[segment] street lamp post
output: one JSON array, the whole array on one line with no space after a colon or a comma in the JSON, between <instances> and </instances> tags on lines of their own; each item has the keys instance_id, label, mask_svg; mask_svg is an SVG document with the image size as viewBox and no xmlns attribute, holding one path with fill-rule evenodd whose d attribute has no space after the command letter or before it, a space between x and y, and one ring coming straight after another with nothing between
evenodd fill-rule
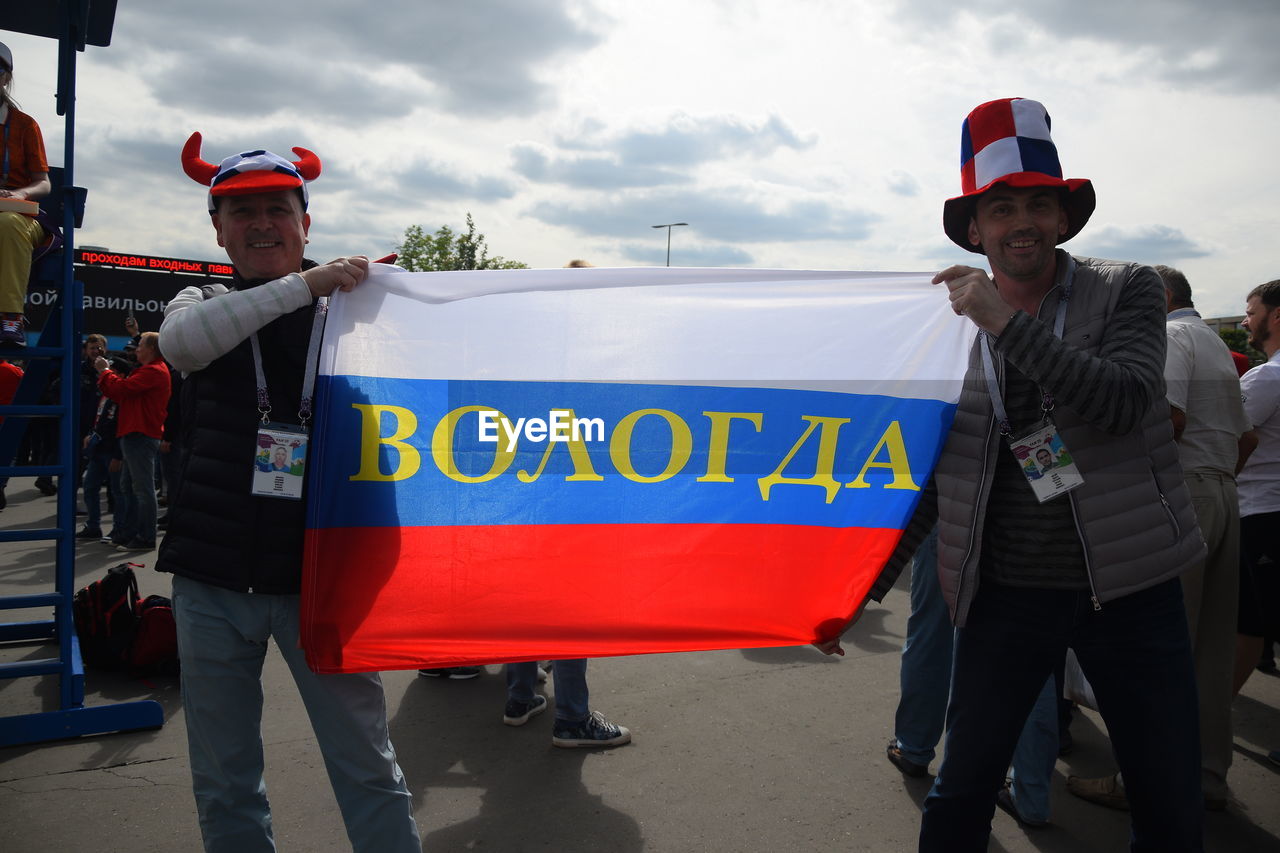
<instances>
[{"instance_id":1,"label":"street lamp post","mask_svg":"<svg viewBox=\"0 0 1280 853\"><path fill-rule=\"evenodd\" d=\"M671 228L679 226L687 226L689 223L683 222L657 225L650 226L655 229L666 228L668 232L666 266L670 267Z\"/></svg>"}]
</instances>

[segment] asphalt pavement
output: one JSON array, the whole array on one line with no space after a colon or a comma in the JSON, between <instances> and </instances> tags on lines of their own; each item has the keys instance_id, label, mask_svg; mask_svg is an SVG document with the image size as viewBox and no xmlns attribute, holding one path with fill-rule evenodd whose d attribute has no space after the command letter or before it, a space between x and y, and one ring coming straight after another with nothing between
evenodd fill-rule
<instances>
[{"instance_id":1,"label":"asphalt pavement","mask_svg":"<svg viewBox=\"0 0 1280 853\"><path fill-rule=\"evenodd\" d=\"M914 851L920 808L932 780L904 778L885 758L898 692L898 665L909 606L904 577L883 606L873 604L846 638L847 656L828 659L809 646L596 659L588 667L593 707L633 731L633 744L603 751L554 749L549 713L520 728L503 726L504 682L498 665L469 682L419 678L414 672L384 672L392 736L411 789L426 851L555 851L559 853ZM200 846L188 770L185 729L177 679L88 673L86 705L151 698L163 705L166 723L159 729L0 749L0 849L7 853L198 850ZM307 719L282 659L273 648L266 663L263 734L277 845L282 852L350 849ZM1235 704L1235 753L1228 810L1206 815L1206 850L1236 852L1280 851L1280 770L1265 755L1280 746L1280 678L1256 672ZM1080 801L1065 791L1066 775L1099 776L1114 769L1104 728L1098 715L1085 711L1075 717L1075 751L1057 761L1051 827L1024 830L1002 811L995 813L990 851L1127 851L1128 815ZM0 595L52 590L52 549L48 544L0 544ZM77 545L77 579L80 586L127 559L147 565L139 574L142 593L168 593L170 579L151 570L155 553L123 554L94 542ZM36 492L29 477L12 479L0 529L54 526L55 499ZM0 717L58 708L56 676L0 680ZM0 661L49 657L48 646L0 643ZM0 621L18 621L43 615L16 610Z\"/></svg>"}]
</instances>

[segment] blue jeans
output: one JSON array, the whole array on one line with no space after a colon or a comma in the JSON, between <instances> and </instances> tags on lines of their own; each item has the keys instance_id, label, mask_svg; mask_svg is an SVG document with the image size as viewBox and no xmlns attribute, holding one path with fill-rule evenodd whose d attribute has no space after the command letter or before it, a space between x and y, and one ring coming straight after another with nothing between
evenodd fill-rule
<instances>
[{"instance_id":1,"label":"blue jeans","mask_svg":"<svg viewBox=\"0 0 1280 853\"><path fill-rule=\"evenodd\" d=\"M935 758L935 748L943 733L948 695L950 690L954 631L946 603L941 593L937 573L937 531L935 527L921 544L913 559L910 592L911 611L907 625L907 635L902 652L900 671L900 698L895 715L895 737L904 757L918 764L927 765Z\"/></svg>"},{"instance_id":2,"label":"blue jeans","mask_svg":"<svg viewBox=\"0 0 1280 853\"><path fill-rule=\"evenodd\" d=\"M933 529L915 553L912 568L910 600L911 608L900 668L900 699L895 715L895 739L903 756L926 767L935 757L935 749L943 733L952 678L953 628L937 576L937 529ZM1024 724L1013 758L1012 793L1020 814L1031 821L1047 821L1050 816L1049 790L1058 750L1057 727L1056 680L1050 675Z\"/></svg>"},{"instance_id":3,"label":"blue jeans","mask_svg":"<svg viewBox=\"0 0 1280 853\"><path fill-rule=\"evenodd\" d=\"M154 544L156 540L157 503L155 489L155 460L159 444L159 439L149 437L135 431L119 438L124 463L121 475L121 492L127 497L124 517L120 514L118 506L112 533L116 539L125 541L136 539L146 543Z\"/></svg>"},{"instance_id":4,"label":"blue jeans","mask_svg":"<svg viewBox=\"0 0 1280 853\"><path fill-rule=\"evenodd\" d=\"M553 660L553 679L556 709L555 720L573 723L580 722L589 716L589 692L586 679L587 659ZM509 700L530 702L534 695L537 673L537 661L506 664L506 675Z\"/></svg>"},{"instance_id":5,"label":"blue jeans","mask_svg":"<svg viewBox=\"0 0 1280 853\"><path fill-rule=\"evenodd\" d=\"M299 642L299 595L262 595L234 592L175 575L172 594L181 663L182 698L187 726L193 785L205 850L209 853L255 853L275 850L263 768L261 721L263 702L261 675L268 639L273 637L289 667L307 711L354 851L369 853L420 853L421 843L413 815L412 798L396 760L387 725L386 706L380 678L376 673L316 675L307 667Z\"/></svg>"},{"instance_id":6,"label":"blue jeans","mask_svg":"<svg viewBox=\"0 0 1280 853\"><path fill-rule=\"evenodd\" d=\"M84 501L87 509L86 527L92 529L101 527L101 489L104 484L108 487L118 512L126 500L122 497L121 480L121 471L111 472L112 455L95 447L88 454L82 485Z\"/></svg>"},{"instance_id":7,"label":"blue jeans","mask_svg":"<svg viewBox=\"0 0 1280 853\"><path fill-rule=\"evenodd\" d=\"M1131 808L1131 851L1203 851L1199 734L1195 678L1180 582L1174 579L1093 608L1088 591L1025 589L986 583L978 590L966 626L956 632L955 660L945 756L933 789L925 800L919 847L920 851L986 851L996 792L1002 783L1020 729L1045 682L1070 646L1094 689L1125 784Z\"/></svg>"},{"instance_id":8,"label":"blue jeans","mask_svg":"<svg viewBox=\"0 0 1280 853\"><path fill-rule=\"evenodd\" d=\"M1041 689L1020 733L1011 762L1011 791L1018 813L1026 820L1047 822L1050 818L1050 798L1051 782L1058 755L1059 733L1058 697L1061 692L1056 677L1051 673Z\"/></svg>"}]
</instances>

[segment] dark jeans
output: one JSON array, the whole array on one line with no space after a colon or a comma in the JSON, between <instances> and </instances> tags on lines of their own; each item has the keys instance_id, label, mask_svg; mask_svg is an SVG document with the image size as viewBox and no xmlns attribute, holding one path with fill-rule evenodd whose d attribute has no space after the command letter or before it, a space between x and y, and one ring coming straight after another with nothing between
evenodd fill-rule
<instances>
[{"instance_id":1,"label":"dark jeans","mask_svg":"<svg viewBox=\"0 0 1280 853\"><path fill-rule=\"evenodd\" d=\"M111 453L95 447L88 452L83 482L83 494L87 512L86 527L90 529L100 528L101 518L101 491L103 484L107 485L115 506L120 507L125 505L127 499L121 495L121 471L111 472L110 467L112 460Z\"/></svg>"},{"instance_id":2,"label":"dark jeans","mask_svg":"<svg viewBox=\"0 0 1280 853\"><path fill-rule=\"evenodd\" d=\"M946 750L934 787L925 800L919 847L920 851L986 851L995 802L1023 723L1045 682L1070 645L1094 689L1124 781L1131 808L1131 851L1202 851L1202 802L1197 696L1181 583L1174 579L1093 608L1088 592L1023 589L987 583L979 589L966 626L957 631Z\"/></svg>"},{"instance_id":3,"label":"dark jeans","mask_svg":"<svg viewBox=\"0 0 1280 853\"><path fill-rule=\"evenodd\" d=\"M179 457L179 450L176 443L172 443L168 452L159 452L157 456L158 466L164 485L167 505L172 506L176 499L180 474Z\"/></svg>"},{"instance_id":4,"label":"dark jeans","mask_svg":"<svg viewBox=\"0 0 1280 853\"><path fill-rule=\"evenodd\" d=\"M113 527L113 535L122 540L138 540L148 544L154 544L156 540L157 507L154 472L159 439L149 437L138 431L120 437L119 441L123 457L123 467L120 483L121 492L127 503L127 511L122 514L118 508Z\"/></svg>"}]
</instances>

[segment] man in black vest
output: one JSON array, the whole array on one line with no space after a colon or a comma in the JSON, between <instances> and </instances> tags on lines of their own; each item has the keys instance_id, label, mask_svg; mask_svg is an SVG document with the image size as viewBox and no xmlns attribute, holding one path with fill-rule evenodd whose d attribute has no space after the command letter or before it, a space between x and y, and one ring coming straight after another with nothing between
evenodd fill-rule
<instances>
[{"instance_id":1,"label":"man in black vest","mask_svg":"<svg viewBox=\"0 0 1280 853\"><path fill-rule=\"evenodd\" d=\"M377 674L314 674L298 644L306 475L287 478L299 486L274 492L260 483L257 461L264 435L288 444L296 458L305 458L311 389L304 387L307 363L316 357L323 316L318 299L358 285L368 273L367 257L345 257L319 267L302 256L310 221L306 182L318 177L321 163L311 151L293 149L302 159L293 163L267 151L246 152L214 166L200 159L200 135L193 134L183 151L184 170L199 183L210 186L209 209L218 240L235 266L234 285L186 288L170 302L160 333L164 355L185 377L182 390L182 473L170 506L168 529L156 569L174 574L173 594L193 783L206 851L236 851L272 848L271 814L265 791L260 725L263 699L260 675L269 638L274 638L304 700L354 851L420 851L411 798L389 739L382 685Z\"/></svg>"}]
</instances>

